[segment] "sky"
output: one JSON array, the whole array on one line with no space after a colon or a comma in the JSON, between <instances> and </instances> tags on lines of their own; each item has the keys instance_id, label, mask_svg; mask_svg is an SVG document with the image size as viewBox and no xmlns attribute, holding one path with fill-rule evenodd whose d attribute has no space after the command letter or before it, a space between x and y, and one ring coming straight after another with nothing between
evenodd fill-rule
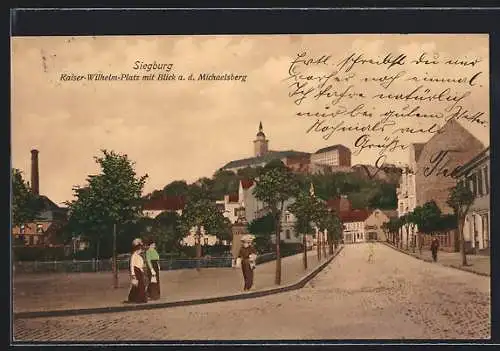
<instances>
[{"instance_id":1,"label":"sky","mask_svg":"<svg viewBox=\"0 0 500 351\"><path fill-rule=\"evenodd\" d=\"M358 133L336 133L326 141L319 133L306 133L315 119L295 117L296 111L315 111L324 107L326 99L310 99L298 107L290 97L289 67L298 53L307 52L308 57L331 55L330 62L339 62L351 53L363 53L364 57L384 57L387 52L402 53L415 58L422 52L439 53L440 57L479 57L483 60L474 68L443 66L405 68L408 75L417 72L422 76L428 73L450 76L470 75L472 69L483 71L471 95L461 102L466 109L486 111L483 118L489 121L489 90L488 35L483 35L240 35L236 36L144 36L120 37L12 37L11 112L12 166L23 170L25 179L30 180L30 149L39 149L40 192L58 203L72 199L72 186L85 184L87 175L99 172L93 157L99 156L102 148L126 154L134 161L137 175L149 174L144 193L161 188L172 181L183 179L191 183L202 176L210 176L229 161L253 156L253 141L261 120L272 150L295 150L309 152L334 144L343 144L352 148ZM171 74L224 73L247 76L245 82L227 81L61 81L61 74L113 73L142 74L158 72L133 69L135 61L173 64ZM460 120L485 146L489 146L489 128ZM383 66L360 64L355 69L359 75L378 75L388 71ZM377 150L366 150L353 157L352 163L374 164ZM431 138L429 134L417 133L401 137L407 142L422 142ZM391 152L386 161L407 163L408 152ZM386 100L374 104L375 111L399 104ZM381 88L375 84L362 86L368 92L377 93ZM398 90L408 88L411 83L400 83ZM347 105L355 102L344 100Z\"/></svg>"}]
</instances>

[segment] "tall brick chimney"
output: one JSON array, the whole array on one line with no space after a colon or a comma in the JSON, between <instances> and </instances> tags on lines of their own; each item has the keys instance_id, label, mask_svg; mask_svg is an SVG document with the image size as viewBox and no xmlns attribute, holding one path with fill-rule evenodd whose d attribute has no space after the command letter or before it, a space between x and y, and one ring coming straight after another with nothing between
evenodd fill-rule
<instances>
[{"instance_id":1,"label":"tall brick chimney","mask_svg":"<svg viewBox=\"0 0 500 351\"><path fill-rule=\"evenodd\" d=\"M31 185L32 193L36 195L39 195L39 174L38 155L39 151L35 149L31 151Z\"/></svg>"}]
</instances>

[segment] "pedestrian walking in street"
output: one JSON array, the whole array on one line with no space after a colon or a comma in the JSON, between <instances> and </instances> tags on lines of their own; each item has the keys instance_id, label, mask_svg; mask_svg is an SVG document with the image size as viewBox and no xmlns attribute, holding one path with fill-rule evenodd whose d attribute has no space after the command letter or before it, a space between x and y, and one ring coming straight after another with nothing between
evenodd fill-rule
<instances>
[{"instance_id":1,"label":"pedestrian walking in street","mask_svg":"<svg viewBox=\"0 0 500 351\"><path fill-rule=\"evenodd\" d=\"M252 244L252 237L246 235L241 238L242 246L239 251L238 258L240 259L244 282L244 291L247 291L251 289L253 285L254 271L256 264L256 250Z\"/></svg>"},{"instance_id":2,"label":"pedestrian walking in street","mask_svg":"<svg viewBox=\"0 0 500 351\"><path fill-rule=\"evenodd\" d=\"M431 243L431 247L432 257L434 262L437 262L437 254L439 247L439 241L437 238L433 238L433 239Z\"/></svg>"},{"instance_id":3,"label":"pedestrian walking in street","mask_svg":"<svg viewBox=\"0 0 500 351\"><path fill-rule=\"evenodd\" d=\"M132 254L130 260L131 288L128 297L128 302L135 303L147 303L146 288L146 278L144 272L144 261L141 255L143 248L143 244L141 239L135 239L132 244Z\"/></svg>"},{"instance_id":4,"label":"pedestrian walking in street","mask_svg":"<svg viewBox=\"0 0 500 351\"><path fill-rule=\"evenodd\" d=\"M149 282L147 289L147 293L149 298L153 300L156 300L160 298L160 268L159 255L156 249L156 244L153 238L148 242L149 246L146 252L146 259Z\"/></svg>"}]
</instances>

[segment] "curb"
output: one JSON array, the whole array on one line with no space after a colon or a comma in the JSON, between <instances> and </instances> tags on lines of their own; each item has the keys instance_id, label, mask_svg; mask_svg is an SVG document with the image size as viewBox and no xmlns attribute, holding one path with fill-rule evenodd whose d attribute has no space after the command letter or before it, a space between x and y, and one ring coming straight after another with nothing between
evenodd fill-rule
<instances>
[{"instance_id":1,"label":"curb","mask_svg":"<svg viewBox=\"0 0 500 351\"><path fill-rule=\"evenodd\" d=\"M465 269L465 268L456 265L439 263L441 266L457 269L466 272L478 275L480 276L491 277L491 275L486 273L479 272ZM415 256L390 244L389 243L383 242L385 245L395 250L419 260L430 263L434 263L433 262L432 260Z\"/></svg>"},{"instance_id":2,"label":"curb","mask_svg":"<svg viewBox=\"0 0 500 351\"><path fill-rule=\"evenodd\" d=\"M302 288L331 262L343 249L342 245L333 255L311 272L297 282L286 286L248 293L208 298L149 304L141 304L121 306L78 309L43 311L31 311L13 313L13 319L26 319L48 317L59 317L108 313L125 312L143 310L149 310L163 308L168 308L197 305L220 302L247 299L261 297L296 290Z\"/></svg>"}]
</instances>

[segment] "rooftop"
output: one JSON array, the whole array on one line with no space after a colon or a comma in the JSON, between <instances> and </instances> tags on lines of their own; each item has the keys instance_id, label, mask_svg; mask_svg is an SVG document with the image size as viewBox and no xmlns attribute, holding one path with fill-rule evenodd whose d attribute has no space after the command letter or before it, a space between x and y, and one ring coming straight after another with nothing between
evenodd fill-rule
<instances>
[{"instance_id":1,"label":"rooftop","mask_svg":"<svg viewBox=\"0 0 500 351\"><path fill-rule=\"evenodd\" d=\"M342 149L350 152L350 149L345 146L341 144L337 144L335 145L334 145L323 148L320 149L315 152L317 154L326 152L338 149Z\"/></svg>"},{"instance_id":2,"label":"rooftop","mask_svg":"<svg viewBox=\"0 0 500 351\"><path fill-rule=\"evenodd\" d=\"M242 182L241 183L244 190L245 188L245 190L251 187L254 183L254 181L253 180L245 179L240 181Z\"/></svg>"},{"instance_id":3,"label":"rooftop","mask_svg":"<svg viewBox=\"0 0 500 351\"><path fill-rule=\"evenodd\" d=\"M366 220L371 214L372 212L371 210L363 209L356 209L354 210L341 212L339 216L341 220L343 223L356 222L362 222Z\"/></svg>"},{"instance_id":4,"label":"rooftop","mask_svg":"<svg viewBox=\"0 0 500 351\"><path fill-rule=\"evenodd\" d=\"M155 210L162 211L175 211L183 209L185 207L186 201L184 197L180 196L166 196L161 198L155 199L145 200L143 207L144 210L155 211Z\"/></svg>"}]
</instances>

